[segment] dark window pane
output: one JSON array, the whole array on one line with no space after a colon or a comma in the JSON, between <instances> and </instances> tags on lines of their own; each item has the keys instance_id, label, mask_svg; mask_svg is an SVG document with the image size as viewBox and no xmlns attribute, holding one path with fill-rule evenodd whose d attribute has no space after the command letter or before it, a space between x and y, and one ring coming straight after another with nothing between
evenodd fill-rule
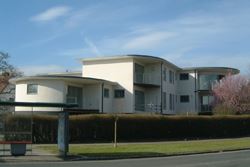
<instances>
[{"instance_id":1,"label":"dark window pane","mask_svg":"<svg viewBox=\"0 0 250 167\"><path fill-rule=\"evenodd\" d=\"M124 98L125 94L124 90L122 89L117 89L116 91L115 89L114 96L116 98Z\"/></svg>"},{"instance_id":2,"label":"dark window pane","mask_svg":"<svg viewBox=\"0 0 250 167\"><path fill-rule=\"evenodd\" d=\"M167 80L167 76L166 72L167 74L166 68L164 68L163 73L163 80L166 81Z\"/></svg>"},{"instance_id":3,"label":"dark window pane","mask_svg":"<svg viewBox=\"0 0 250 167\"><path fill-rule=\"evenodd\" d=\"M104 91L104 97L109 98L109 89L105 88Z\"/></svg>"},{"instance_id":4,"label":"dark window pane","mask_svg":"<svg viewBox=\"0 0 250 167\"><path fill-rule=\"evenodd\" d=\"M181 73L180 76L180 80L189 80L189 74L187 73Z\"/></svg>"},{"instance_id":5,"label":"dark window pane","mask_svg":"<svg viewBox=\"0 0 250 167\"><path fill-rule=\"evenodd\" d=\"M181 96L180 97L180 102L182 103L189 102L189 96L187 95L183 95Z\"/></svg>"}]
</instances>

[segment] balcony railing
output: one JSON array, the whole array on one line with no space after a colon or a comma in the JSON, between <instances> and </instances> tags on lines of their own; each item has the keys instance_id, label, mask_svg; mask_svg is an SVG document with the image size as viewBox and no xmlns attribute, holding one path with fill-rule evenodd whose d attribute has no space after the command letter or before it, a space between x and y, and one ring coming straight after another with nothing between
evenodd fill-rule
<instances>
[{"instance_id":1,"label":"balcony railing","mask_svg":"<svg viewBox=\"0 0 250 167\"><path fill-rule=\"evenodd\" d=\"M200 112L212 112L212 106L210 105L201 105L200 108Z\"/></svg>"},{"instance_id":2,"label":"balcony railing","mask_svg":"<svg viewBox=\"0 0 250 167\"><path fill-rule=\"evenodd\" d=\"M160 113L161 111L161 105L151 104L135 104L135 109L136 111L147 112L156 113Z\"/></svg>"},{"instance_id":3,"label":"balcony railing","mask_svg":"<svg viewBox=\"0 0 250 167\"><path fill-rule=\"evenodd\" d=\"M66 101L67 104L77 104L77 97L71 97L67 96Z\"/></svg>"},{"instance_id":4,"label":"balcony railing","mask_svg":"<svg viewBox=\"0 0 250 167\"><path fill-rule=\"evenodd\" d=\"M160 85L160 75L158 75L155 73L135 73L134 82L134 83L141 84L147 84L156 85Z\"/></svg>"}]
</instances>

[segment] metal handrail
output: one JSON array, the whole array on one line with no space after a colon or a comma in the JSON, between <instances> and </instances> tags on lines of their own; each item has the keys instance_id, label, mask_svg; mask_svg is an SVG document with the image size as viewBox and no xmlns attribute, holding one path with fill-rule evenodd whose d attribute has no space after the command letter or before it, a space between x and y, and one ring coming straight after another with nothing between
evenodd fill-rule
<instances>
[{"instance_id":1,"label":"metal handrail","mask_svg":"<svg viewBox=\"0 0 250 167\"><path fill-rule=\"evenodd\" d=\"M155 73L135 73L135 79L134 77L135 83L153 84L156 85L160 85L160 75L158 75Z\"/></svg>"},{"instance_id":2,"label":"metal handrail","mask_svg":"<svg viewBox=\"0 0 250 167\"><path fill-rule=\"evenodd\" d=\"M134 109L138 111L151 112L160 112L161 110L161 105L151 104L135 104L134 108L136 108Z\"/></svg>"}]
</instances>

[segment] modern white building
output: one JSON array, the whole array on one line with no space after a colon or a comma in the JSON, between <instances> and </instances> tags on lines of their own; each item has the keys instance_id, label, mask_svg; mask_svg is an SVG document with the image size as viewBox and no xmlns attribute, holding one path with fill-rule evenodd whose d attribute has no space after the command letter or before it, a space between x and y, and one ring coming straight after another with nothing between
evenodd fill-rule
<instances>
[{"instance_id":1,"label":"modern white building","mask_svg":"<svg viewBox=\"0 0 250 167\"><path fill-rule=\"evenodd\" d=\"M123 56L102 57L82 59L82 72L76 73L68 73L41 75L18 78L10 81L16 85L16 92L15 101L20 102L43 102L66 103L74 103L78 104L78 112L84 112L113 113L111 112L124 113L149 113L176 114L190 112L209 112L212 108L211 104L213 100L211 89L212 84L223 77L228 73L236 74L240 71L233 68L217 67L180 68L164 59L157 57L141 55L121 55Z\"/></svg>"}]
</instances>

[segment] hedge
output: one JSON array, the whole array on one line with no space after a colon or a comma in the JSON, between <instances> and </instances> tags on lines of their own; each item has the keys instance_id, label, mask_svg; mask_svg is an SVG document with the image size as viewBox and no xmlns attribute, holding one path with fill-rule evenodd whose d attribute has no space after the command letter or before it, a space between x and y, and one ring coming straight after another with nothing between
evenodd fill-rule
<instances>
[{"instance_id":1,"label":"hedge","mask_svg":"<svg viewBox=\"0 0 250 167\"><path fill-rule=\"evenodd\" d=\"M117 128L118 128L117 135L118 141L138 141L161 140L174 140L197 139L220 138L226 138L250 136L250 116L247 115L243 116L174 116L152 115L143 115L126 114L122 115L117 115L118 119ZM113 142L114 126L114 121L115 117L113 115L103 114L98 114L94 115L82 115L70 116L70 143L93 142ZM57 137L57 116L34 116L33 132L34 136L33 139L35 143L56 143ZM19 118L23 120L23 117Z\"/></svg>"}]
</instances>

